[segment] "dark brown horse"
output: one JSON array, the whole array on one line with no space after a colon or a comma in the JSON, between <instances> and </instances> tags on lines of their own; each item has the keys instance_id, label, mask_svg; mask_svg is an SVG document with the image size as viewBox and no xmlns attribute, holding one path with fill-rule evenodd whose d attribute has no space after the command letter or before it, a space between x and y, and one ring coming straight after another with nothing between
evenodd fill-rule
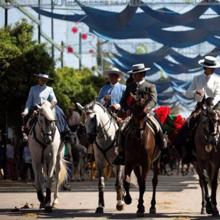
<instances>
[{"instance_id":1,"label":"dark brown horse","mask_svg":"<svg viewBox=\"0 0 220 220\"><path fill-rule=\"evenodd\" d=\"M220 166L220 122L217 110L208 106L205 106L200 114L198 125L195 132L195 145L197 164L197 170L199 177L200 184L202 193L202 206L201 213L205 213L206 209L207 214L211 214L214 216L218 216L219 212L217 207L216 194L218 183L218 174ZM210 191L208 190L210 185Z\"/></svg>"},{"instance_id":2,"label":"dark brown horse","mask_svg":"<svg viewBox=\"0 0 220 220\"><path fill-rule=\"evenodd\" d=\"M156 201L155 197L156 193L156 187L158 182L159 164L159 160L160 154L157 152L159 151L156 145L155 135L153 130L149 126L146 122L141 111L138 111L133 114L124 131L125 158L126 158L125 163L125 174L123 183L125 191L125 195L124 200L126 204L130 204L132 201L129 190L130 190L130 176L133 169L138 181L139 189L139 196L137 214L139 217L144 216L145 209L143 197L145 192L145 184L148 172L152 167L153 171L153 177L152 181L153 187L153 193L151 202L150 213L155 215L156 211L156 207L155 209ZM155 160L155 154L158 155Z\"/></svg>"}]
</instances>

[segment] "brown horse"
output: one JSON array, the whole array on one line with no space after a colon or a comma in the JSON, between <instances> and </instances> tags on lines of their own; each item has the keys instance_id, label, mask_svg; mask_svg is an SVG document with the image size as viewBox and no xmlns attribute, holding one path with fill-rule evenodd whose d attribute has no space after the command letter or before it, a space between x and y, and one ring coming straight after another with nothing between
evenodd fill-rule
<instances>
[{"instance_id":1,"label":"brown horse","mask_svg":"<svg viewBox=\"0 0 220 220\"><path fill-rule=\"evenodd\" d=\"M217 207L216 194L218 183L218 174L220 166L220 120L218 115L218 111L208 106L205 106L200 114L199 122L197 128L195 132L195 145L197 164L197 170L199 177L200 184L202 193L202 206L201 213L205 213L205 209L208 214L212 214L214 216L218 216L219 212ZM210 189L211 194L209 194L209 189L208 184L211 190Z\"/></svg>"},{"instance_id":2,"label":"brown horse","mask_svg":"<svg viewBox=\"0 0 220 220\"><path fill-rule=\"evenodd\" d=\"M144 216L145 209L144 204L143 198L145 190L145 184L148 172L152 167L153 171L153 180L152 178L153 191L150 210L150 214L156 214L156 207L155 209L156 202L156 188L158 181L159 167L160 151L157 146L154 132L148 124L144 118L141 109L140 111L134 112L124 131L124 137L123 137L125 149L125 172L124 179L123 183L125 191L125 195L124 200L126 204L130 204L132 201L129 190L130 190L130 176L133 169L138 181L139 189L139 196L137 214L140 217Z\"/></svg>"}]
</instances>

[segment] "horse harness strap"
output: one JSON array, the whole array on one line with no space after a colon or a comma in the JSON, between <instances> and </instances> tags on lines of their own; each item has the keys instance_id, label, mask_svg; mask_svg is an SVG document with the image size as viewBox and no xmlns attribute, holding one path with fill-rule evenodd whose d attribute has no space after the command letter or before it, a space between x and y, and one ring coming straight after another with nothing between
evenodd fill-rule
<instances>
[{"instance_id":1,"label":"horse harness strap","mask_svg":"<svg viewBox=\"0 0 220 220\"><path fill-rule=\"evenodd\" d=\"M34 137L38 144L42 146L43 147L41 159L41 163L43 163L44 157L44 150L46 149L47 145L45 144L37 138L35 127L36 126L36 122L35 122L32 128L33 133Z\"/></svg>"}]
</instances>

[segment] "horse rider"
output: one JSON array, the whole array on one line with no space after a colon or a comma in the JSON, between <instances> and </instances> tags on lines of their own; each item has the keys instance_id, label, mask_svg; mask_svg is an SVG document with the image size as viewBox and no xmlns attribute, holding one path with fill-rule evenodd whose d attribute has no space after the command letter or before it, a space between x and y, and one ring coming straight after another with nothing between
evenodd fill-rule
<instances>
[{"instance_id":1,"label":"horse rider","mask_svg":"<svg viewBox=\"0 0 220 220\"><path fill-rule=\"evenodd\" d=\"M37 84L31 87L29 93L24 110L21 114L21 115L26 123L31 116L32 116L36 109L36 105L41 105L46 100L50 102L53 109L54 107L55 111L57 121L56 121L58 129L61 135L61 140L64 140L68 135L70 130L68 125L66 119L65 115L63 111L57 104L57 99L54 92L53 88L47 85L48 80L52 80L49 77L48 73L40 72L42 73L34 74L37 80ZM34 123L35 119L35 117L33 117L32 123Z\"/></svg>"},{"instance_id":2,"label":"horse rider","mask_svg":"<svg viewBox=\"0 0 220 220\"><path fill-rule=\"evenodd\" d=\"M215 75L215 70L216 68L220 68L220 64L215 57L211 56L205 56L204 59L199 60L198 64L199 63L202 67L203 65L204 73L193 78L193 80L189 88L187 89L186 94L187 97L195 99L198 103L202 101L203 97L208 97L213 98L213 107L216 109L220 110L220 78L216 73ZM189 120L192 121L191 119L193 118L189 117ZM195 121L196 123L196 120L192 120Z\"/></svg>"},{"instance_id":3,"label":"horse rider","mask_svg":"<svg viewBox=\"0 0 220 220\"><path fill-rule=\"evenodd\" d=\"M200 106L203 99L205 96L205 98L210 97L212 102L208 105L213 107L211 109L220 110L220 78L216 73L215 75L215 70L216 68L220 68L220 64L215 57L211 56L205 56L204 59L199 60L199 64L203 67L204 72L203 73L199 75L194 77L192 82L188 89L186 91L185 95L190 98L193 98L197 103L195 110L194 109L187 121L188 123L189 138L193 139L193 132L197 126L199 121L199 118L201 110ZM193 158L193 146L187 146L187 154L184 156L187 158Z\"/></svg>"},{"instance_id":4,"label":"horse rider","mask_svg":"<svg viewBox=\"0 0 220 220\"><path fill-rule=\"evenodd\" d=\"M143 105L144 105L143 112L145 119L149 112L156 106L157 102L157 95L156 86L146 81L145 78L146 72L151 68L146 68L144 64L140 63L141 64L136 64L132 66L132 70L128 72L132 74L134 81L128 85L123 95L121 102L121 106L122 110L126 111L127 115L131 115L134 110L135 106L135 100L133 95L139 95L142 97ZM128 121L126 118L124 121L121 127L119 134L119 146L118 151L119 153L114 162L114 164L119 165L123 165L125 160L124 155L124 151L123 138L124 132L129 123L130 117L128 117ZM161 148L164 148L164 139L162 129L160 129L160 130L157 134L158 137L155 139L159 139L159 144Z\"/></svg>"},{"instance_id":5,"label":"horse rider","mask_svg":"<svg viewBox=\"0 0 220 220\"><path fill-rule=\"evenodd\" d=\"M103 75L107 76L108 80L105 85L101 88L98 97L98 101L103 104L106 108L110 109L111 110L109 111L116 112L121 108L120 102L123 94L126 88L126 86L120 83L121 78L123 75L123 73L118 69L114 67L111 67L103 73L105 74Z\"/></svg>"}]
</instances>

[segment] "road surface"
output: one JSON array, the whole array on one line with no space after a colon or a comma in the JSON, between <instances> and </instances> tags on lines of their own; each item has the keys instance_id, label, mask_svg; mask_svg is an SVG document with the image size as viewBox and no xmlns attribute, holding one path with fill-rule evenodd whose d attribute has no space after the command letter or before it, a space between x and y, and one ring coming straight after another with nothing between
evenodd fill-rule
<instances>
[{"instance_id":1,"label":"road surface","mask_svg":"<svg viewBox=\"0 0 220 220\"><path fill-rule=\"evenodd\" d=\"M72 191L59 192L60 202L59 207L50 213L46 213L43 211L38 209L39 204L37 200L35 192L32 183L14 182L6 180L0 180L0 219L5 220L11 220L44 219L54 220L63 219L67 220L74 219L87 219L91 220L96 219L136 219L136 211L138 196L137 188L133 187L131 190L133 201L131 205L126 205L124 210L120 212L115 209L116 203L116 194L114 191L114 180L113 178L106 182L105 193L105 213L102 215L98 215L94 213L97 206L98 195L97 192L97 181L71 182ZM145 217L148 219L170 219L174 220L203 219L214 219L207 215L200 215L201 203L201 198L200 189L198 183L197 175L177 176L159 176L159 180L157 192L157 215L149 215L148 213L150 205L151 195L151 175L149 175L146 185L146 192L144 197L145 201L144 203L146 212ZM15 207L19 208L23 207L27 202L33 208L27 209L20 209L16 211ZM217 201L220 203L219 194Z\"/></svg>"}]
</instances>

